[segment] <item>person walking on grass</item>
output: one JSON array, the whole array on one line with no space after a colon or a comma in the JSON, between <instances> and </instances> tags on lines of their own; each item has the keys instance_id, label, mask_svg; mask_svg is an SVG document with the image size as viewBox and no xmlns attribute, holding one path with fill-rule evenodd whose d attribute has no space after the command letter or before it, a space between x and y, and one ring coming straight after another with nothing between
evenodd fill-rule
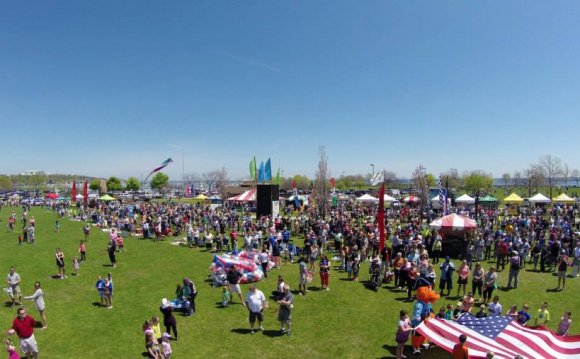
<instances>
[{"instance_id":1,"label":"person walking on grass","mask_svg":"<svg viewBox=\"0 0 580 359\"><path fill-rule=\"evenodd\" d=\"M35 301L36 307L41 319L43 325L42 330L47 329L47 323L45 311L45 304L43 296L43 291L40 282L36 281L34 285L35 291L31 296L25 296L24 299L31 300Z\"/></svg>"},{"instance_id":2,"label":"person walking on grass","mask_svg":"<svg viewBox=\"0 0 580 359\"><path fill-rule=\"evenodd\" d=\"M230 269L226 276L230 290L230 303L233 303L233 297L234 293L237 293L242 305L245 306L245 303L242 294L240 283L243 276L241 272L237 268L235 264L230 267Z\"/></svg>"},{"instance_id":3,"label":"person walking on grass","mask_svg":"<svg viewBox=\"0 0 580 359\"><path fill-rule=\"evenodd\" d=\"M7 283L10 290L10 297L12 301L12 305L20 305L22 302L22 297L20 287L21 278L19 274L15 271L15 267L11 267L8 275L7 276Z\"/></svg>"},{"instance_id":4,"label":"person walking on grass","mask_svg":"<svg viewBox=\"0 0 580 359\"><path fill-rule=\"evenodd\" d=\"M256 320L258 320L259 330L263 331L264 329L262 325L263 321L263 309L269 307L265 296L263 292L257 289L255 285L249 285L249 290L246 296L245 303L249 313L250 333L254 335L254 328Z\"/></svg>"},{"instance_id":5,"label":"person walking on grass","mask_svg":"<svg viewBox=\"0 0 580 359\"><path fill-rule=\"evenodd\" d=\"M8 330L8 334L11 335L16 334L19 338L21 351L25 354L27 359L34 359L38 358L38 346L34 336L34 329L36 322L31 316L27 315L26 311L24 307L20 307L17 311L17 317L13 321L11 329Z\"/></svg>"}]
</instances>

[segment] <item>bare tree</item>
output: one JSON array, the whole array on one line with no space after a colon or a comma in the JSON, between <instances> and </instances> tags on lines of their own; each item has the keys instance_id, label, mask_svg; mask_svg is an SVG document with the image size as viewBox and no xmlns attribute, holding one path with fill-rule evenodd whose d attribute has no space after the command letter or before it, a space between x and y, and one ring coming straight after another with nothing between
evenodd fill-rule
<instances>
[{"instance_id":1,"label":"bare tree","mask_svg":"<svg viewBox=\"0 0 580 359\"><path fill-rule=\"evenodd\" d=\"M330 196L328 179L329 181L329 174L327 166L328 157L327 157L324 146L319 146L319 156L318 169L316 174L316 178L314 186L314 194L320 215L324 216L326 213L327 206Z\"/></svg>"},{"instance_id":2,"label":"bare tree","mask_svg":"<svg viewBox=\"0 0 580 359\"><path fill-rule=\"evenodd\" d=\"M223 197L227 196L226 195L226 187L228 182L227 179L227 171L224 166L221 169L215 170L209 172L203 173L202 178L209 191L215 191Z\"/></svg>"},{"instance_id":3,"label":"bare tree","mask_svg":"<svg viewBox=\"0 0 580 359\"><path fill-rule=\"evenodd\" d=\"M525 184L525 182L522 176L522 172L519 171L515 171L512 178L512 182L514 187L521 186Z\"/></svg>"},{"instance_id":4,"label":"bare tree","mask_svg":"<svg viewBox=\"0 0 580 359\"><path fill-rule=\"evenodd\" d=\"M542 168L537 164L532 164L528 169L524 170L524 174L526 179L526 183L528 188L528 197L532 196L531 195L531 188L534 187L537 189L540 185L544 183L545 177L544 179L544 174Z\"/></svg>"},{"instance_id":5,"label":"bare tree","mask_svg":"<svg viewBox=\"0 0 580 359\"><path fill-rule=\"evenodd\" d=\"M384 181L387 188L392 188L392 185L398 181L398 179L396 173L392 171L384 171Z\"/></svg>"},{"instance_id":6,"label":"bare tree","mask_svg":"<svg viewBox=\"0 0 580 359\"><path fill-rule=\"evenodd\" d=\"M580 185L579 184L580 176L580 171L577 169L573 169L571 172L571 176L574 181L576 182L576 186Z\"/></svg>"},{"instance_id":7,"label":"bare tree","mask_svg":"<svg viewBox=\"0 0 580 359\"><path fill-rule=\"evenodd\" d=\"M545 155L539 158L539 165L548 184L549 188L549 197L552 198L552 189L555 181L555 177L563 173L562 164L560 158L550 155Z\"/></svg>"},{"instance_id":8,"label":"bare tree","mask_svg":"<svg viewBox=\"0 0 580 359\"><path fill-rule=\"evenodd\" d=\"M425 209L429 202L427 177L426 174L426 168L420 165L414 170L413 175L413 181L414 187L417 192L423 206Z\"/></svg>"},{"instance_id":9,"label":"bare tree","mask_svg":"<svg viewBox=\"0 0 580 359\"><path fill-rule=\"evenodd\" d=\"M504 173L502 176L502 178L504 182L505 191L507 191L509 182L511 177L509 173Z\"/></svg>"},{"instance_id":10,"label":"bare tree","mask_svg":"<svg viewBox=\"0 0 580 359\"><path fill-rule=\"evenodd\" d=\"M566 162L563 166L562 170L562 174L564 179L566 190L568 187L568 181L570 173L570 171L569 167L567 163Z\"/></svg>"}]
</instances>

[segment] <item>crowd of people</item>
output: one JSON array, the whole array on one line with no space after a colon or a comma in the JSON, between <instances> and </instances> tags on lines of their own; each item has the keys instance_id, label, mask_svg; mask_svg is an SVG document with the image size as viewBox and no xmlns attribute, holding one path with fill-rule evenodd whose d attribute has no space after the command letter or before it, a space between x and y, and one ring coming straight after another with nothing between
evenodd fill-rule
<instances>
[{"instance_id":1,"label":"crowd of people","mask_svg":"<svg viewBox=\"0 0 580 359\"><path fill-rule=\"evenodd\" d=\"M516 214L489 208L452 208L456 212L477 219L478 231L466 232L460 243L459 256L462 262L457 266L446 253L446 238L428 227L429 219L434 218L435 211L412 206L387 209L385 225L387 244L380 251L376 206L364 206L353 202L341 203L323 217L314 208L302 207L297 212L290 206L283 208L280 216L256 218L228 203L216 208L200 204L140 202L128 206L114 201L91 208L80 205L68 209L77 220L87 221L79 250L80 257L73 266L78 274L78 264L86 259L86 242L90 240L90 223L109 232L108 256L112 267L116 266L117 254L125 248L121 232L157 241L173 236L186 237L186 247L201 247L213 252L255 249L264 254L260 264L266 275L270 270L268 263L271 258L277 268L298 256L298 294L305 295L308 291L307 285L312 279L312 273L319 272L321 289L330 290L331 259L339 261L338 270L343 271L355 282L359 279L361 264L368 261L371 273L407 293L408 300L414 300L415 283L420 276L426 278L435 289L438 275L440 294L451 298L455 283L457 287L455 295L462 300L460 312L470 312L478 301L480 311L496 314L497 304L494 292L499 287L498 272L509 270L505 289L516 289L523 285L518 274L526 265L539 272L556 271L558 281L555 290L564 291L567 277L578 277L580 269L580 242L574 230L577 209L573 206L523 208ZM223 306L232 305L234 295L248 311L252 331L256 320L262 328L262 313L268 300L262 302L263 293L253 285L245 298L240 287L240 274L235 268L227 273L228 286L224 288ZM165 339L178 339L172 308L168 300L160 305L167 336L149 335L149 330L144 326L147 351L162 359ZM294 297L285 284L278 289L279 319L284 333L289 333ZM102 306L112 308L112 279L109 274L106 278L99 278L96 285ZM64 254L58 248L55 254L59 278L66 278ZM23 227L24 242L34 241L34 231L27 230L34 222L32 217ZM195 298L189 294L185 296L195 312ZM14 290L14 303L21 302L18 291ZM9 222L9 229L14 231L14 223ZM400 331L407 332L406 323Z\"/></svg>"}]
</instances>

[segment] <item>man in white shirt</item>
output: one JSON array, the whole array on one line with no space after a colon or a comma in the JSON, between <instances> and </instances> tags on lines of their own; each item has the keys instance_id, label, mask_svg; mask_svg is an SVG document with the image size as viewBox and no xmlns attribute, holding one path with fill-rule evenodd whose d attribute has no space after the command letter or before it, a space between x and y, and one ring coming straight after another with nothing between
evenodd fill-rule
<instances>
[{"instance_id":1,"label":"man in white shirt","mask_svg":"<svg viewBox=\"0 0 580 359\"><path fill-rule=\"evenodd\" d=\"M249 290L246 296L245 302L247 307L249 311L249 318L251 334L254 334L254 326L257 318L259 326L259 330L264 330L262 325L263 319L263 309L267 307L267 303L265 295L252 284L249 286Z\"/></svg>"}]
</instances>

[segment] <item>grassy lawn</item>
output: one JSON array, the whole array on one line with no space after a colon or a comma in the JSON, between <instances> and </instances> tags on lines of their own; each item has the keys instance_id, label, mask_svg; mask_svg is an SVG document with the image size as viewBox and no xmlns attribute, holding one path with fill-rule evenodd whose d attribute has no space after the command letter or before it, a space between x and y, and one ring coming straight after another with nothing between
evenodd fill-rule
<instances>
[{"instance_id":1,"label":"grassy lawn","mask_svg":"<svg viewBox=\"0 0 580 359\"><path fill-rule=\"evenodd\" d=\"M160 243L134 238L125 238L126 253L119 254L117 268L110 268L106 251L108 236L93 226L87 253L87 262L82 263L79 277L71 276L73 256L78 255L79 242L83 238L82 223L61 219L61 232L55 233L56 214L43 208L33 208L31 213L36 219L36 244L18 246L16 233L7 232L6 225L11 208L5 206L0 213L0 263L5 276L13 264L22 278L23 295L32 295L35 280L42 282L47 306L48 329L35 331L42 358L140 358L145 349L141 324L153 315L161 316L159 305L163 297L172 298L176 286L184 276L192 278L198 287L197 314L191 317L177 316L180 340L172 343L175 358L197 357L244 358L256 357L365 358L394 357L395 345L394 337L400 308L411 311L413 303L405 302L406 293L385 289L373 292L360 283L345 281L346 274L333 270L331 276L330 291L319 291L314 288L305 296L296 296L292 337L277 336L279 325L276 319L277 304L271 300L265 318L265 333L248 334L247 312L239 303L224 309L220 307L221 289L211 287L208 277L212 255L204 250L171 245L172 238ZM558 279L551 273L534 273L523 270L520 276L520 286L517 290L497 291L505 308L511 305L528 303L534 314L542 301L548 301L552 319L551 327L555 328L563 311L570 309L575 317L580 313L580 301L577 295L580 285L580 278L568 280L565 292L552 292ZM97 276L112 272L114 283L114 308L109 310L96 305L99 301L95 287ZM63 248L69 278L61 280L51 278L57 271L54 256L55 247ZM280 271L293 290L298 286L298 269L296 264L286 264ZM6 305L0 309L0 320L5 329L9 328L17 310ZM257 285L267 296L276 288L276 269L268 279ZM422 356L430 358L449 358L448 353L435 349ZM449 302L457 303L457 298L445 299L435 304L435 310ZM33 302L26 302L29 313L39 319ZM507 270L500 274L500 285L507 283ZM363 281L369 277L366 263L361 271ZM580 327L575 319L570 332L579 333ZM13 208L20 218L21 208ZM317 277L311 285L319 285ZM300 245L303 239L294 238ZM242 286L245 294L248 286ZM3 293L5 302L9 298Z\"/></svg>"}]
</instances>

